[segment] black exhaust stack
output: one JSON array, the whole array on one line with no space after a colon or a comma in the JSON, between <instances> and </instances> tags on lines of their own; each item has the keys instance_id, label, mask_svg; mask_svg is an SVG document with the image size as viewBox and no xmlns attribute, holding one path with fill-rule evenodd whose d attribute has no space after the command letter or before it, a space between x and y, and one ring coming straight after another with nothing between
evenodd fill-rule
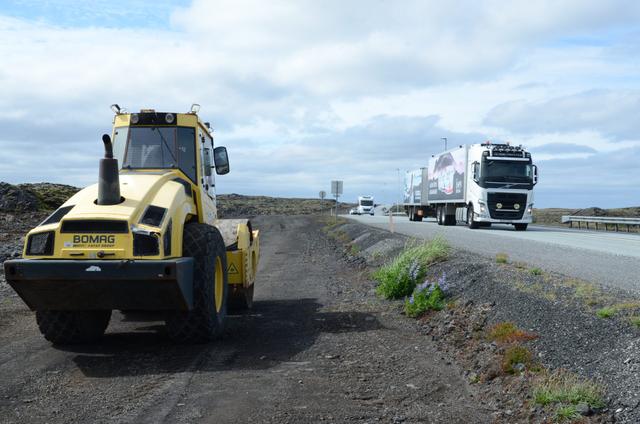
<instances>
[{"instance_id":1,"label":"black exhaust stack","mask_svg":"<svg viewBox=\"0 0 640 424\"><path fill-rule=\"evenodd\" d=\"M105 134L101 137L105 147L105 157L100 160L99 171L98 196L97 205L113 205L121 203L120 189L119 184L119 171L117 159L113 159L113 146L109 135Z\"/></svg>"}]
</instances>

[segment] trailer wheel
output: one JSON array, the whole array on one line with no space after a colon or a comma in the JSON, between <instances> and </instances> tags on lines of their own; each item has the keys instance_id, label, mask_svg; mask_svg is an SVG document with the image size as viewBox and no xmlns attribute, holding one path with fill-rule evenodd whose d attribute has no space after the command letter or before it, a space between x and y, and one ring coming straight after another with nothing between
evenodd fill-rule
<instances>
[{"instance_id":1,"label":"trailer wheel","mask_svg":"<svg viewBox=\"0 0 640 424\"><path fill-rule=\"evenodd\" d=\"M45 339L55 344L72 344L89 343L97 341L102 338L110 320L111 314L111 310L100 310L96 311L36 311L36 320L41 333L44 335Z\"/></svg>"},{"instance_id":2,"label":"trailer wheel","mask_svg":"<svg viewBox=\"0 0 640 424\"><path fill-rule=\"evenodd\" d=\"M526 231L528 224L524 223L525 224L514 224L515 230L518 231Z\"/></svg>"},{"instance_id":3,"label":"trailer wheel","mask_svg":"<svg viewBox=\"0 0 640 424\"><path fill-rule=\"evenodd\" d=\"M194 257L193 284L193 309L189 311L177 311L169 313L166 318L167 331L170 338L178 343L204 343L220 337L223 331L227 312L228 281L225 245L222 237L218 229L210 225L198 223L190 223L185 225L183 235L183 257Z\"/></svg>"},{"instance_id":4,"label":"trailer wheel","mask_svg":"<svg viewBox=\"0 0 640 424\"><path fill-rule=\"evenodd\" d=\"M421 222L423 218L420 214L419 216L417 213L413 215L413 220L419 222Z\"/></svg>"},{"instance_id":5,"label":"trailer wheel","mask_svg":"<svg viewBox=\"0 0 640 424\"><path fill-rule=\"evenodd\" d=\"M479 228L479 224L474 220L474 209L472 204L470 204L467 209L467 224L470 229L475 229Z\"/></svg>"},{"instance_id":6,"label":"trailer wheel","mask_svg":"<svg viewBox=\"0 0 640 424\"><path fill-rule=\"evenodd\" d=\"M455 215L444 215L444 225L447 226L454 226L457 224L456 217Z\"/></svg>"},{"instance_id":7,"label":"trailer wheel","mask_svg":"<svg viewBox=\"0 0 640 424\"><path fill-rule=\"evenodd\" d=\"M443 218L443 208L439 205L437 206L436 207L436 214L437 224L440 225L444 225Z\"/></svg>"}]
</instances>

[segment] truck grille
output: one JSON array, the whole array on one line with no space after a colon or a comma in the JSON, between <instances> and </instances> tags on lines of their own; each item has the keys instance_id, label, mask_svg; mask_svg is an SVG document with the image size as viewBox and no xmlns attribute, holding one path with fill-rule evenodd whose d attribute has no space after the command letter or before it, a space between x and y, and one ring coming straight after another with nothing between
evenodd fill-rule
<instances>
[{"instance_id":1,"label":"truck grille","mask_svg":"<svg viewBox=\"0 0 640 424\"><path fill-rule=\"evenodd\" d=\"M513 220L521 219L527 206L527 195L518 193L488 193L488 197L487 197L490 216L494 219L515 219ZM519 204L519 209L515 210L514 204ZM499 203L503 206L500 208L496 207Z\"/></svg>"}]
</instances>

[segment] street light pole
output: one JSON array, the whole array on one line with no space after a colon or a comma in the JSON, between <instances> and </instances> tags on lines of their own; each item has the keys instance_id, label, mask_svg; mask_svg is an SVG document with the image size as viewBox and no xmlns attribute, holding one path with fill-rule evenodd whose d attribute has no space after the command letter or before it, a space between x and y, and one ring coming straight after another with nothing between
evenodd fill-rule
<instances>
[{"instance_id":1,"label":"street light pole","mask_svg":"<svg viewBox=\"0 0 640 424\"><path fill-rule=\"evenodd\" d=\"M445 145L445 152L447 149L447 139L446 137L442 137L441 140L443 140Z\"/></svg>"},{"instance_id":2,"label":"street light pole","mask_svg":"<svg viewBox=\"0 0 640 424\"><path fill-rule=\"evenodd\" d=\"M400 204L402 201L402 186L400 176L400 170L401 169L397 168L398 180L400 191L400 195L399 200L400 200L397 204L397 212L399 212Z\"/></svg>"}]
</instances>

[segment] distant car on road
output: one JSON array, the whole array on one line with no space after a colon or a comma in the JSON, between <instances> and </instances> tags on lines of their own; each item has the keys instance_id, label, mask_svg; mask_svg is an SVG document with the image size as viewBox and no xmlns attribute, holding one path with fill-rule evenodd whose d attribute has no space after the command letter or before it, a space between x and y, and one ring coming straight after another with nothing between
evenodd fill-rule
<instances>
[{"instance_id":1,"label":"distant car on road","mask_svg":"<svg viewBox=\"0 0 640 424\"><path fill-rule=\"evenodd\" d=\"M357 210L356 208L352 208L349 210L349 214L351 215L355 215L357 214Z\"/></svg>"}]
</instances>

